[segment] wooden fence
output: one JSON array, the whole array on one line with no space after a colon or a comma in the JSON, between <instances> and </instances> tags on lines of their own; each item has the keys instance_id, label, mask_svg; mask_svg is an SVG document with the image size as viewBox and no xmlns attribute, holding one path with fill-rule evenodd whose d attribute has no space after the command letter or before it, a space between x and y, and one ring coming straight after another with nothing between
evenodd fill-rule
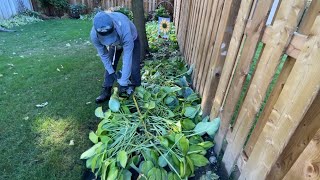
<instances>
[{"instance_id":1,"label":"wooden fence","mask_svg":"<svg viewBox=\"0 0 320 180\"><path fill-rule=\"evenodd\" d=\"M132 0L68 0L70 4L82 4L86 6L87 10L88 13L92 11L95 8L100 7L103 9L108 9L112 7L120 6L129 8L130 10ZM145 12L150 12L155 11L155 10L159 4L161 4L165 6L170 10L170 8L173 12L173 7L169 6L169 4L165 2L170 2L173 6L173 1L171 0L165 0L167 1L159 0L144 0L144 8ZM48 12L46 12L46 9L41 8L40 3L36 0L31 0L34 8L37 11L45 11L48 15ZM61 14L61 12L56 12L59 14ZM56 13L52 13L55 14L57 14Z\"/></svg>"},{"instance_id":2,"label":"wooden fence","mask_svg":"<svg viewBox=\"0 0 320 180\"><path fill-rule=\"evenodd\" d=\"M177 30L177 35L181 51L189 64L194 64L193 86L202 95L203 101L202 105L205 116L209 114L211 118L220 117L222 122L215 138L215 152L223 154L222 163L229 176L235 168L239 170L239 179L273 179L285 179L290 180L299 179L320 179L320 31L320 0L313 0L309 6L310 1L304 0L202 0L175 0L174 20ZM250 74L250 67L256 66L255 70ZM282 68L278 65L286 58ZM278 76L277 82L272 81Z\"/></svg>"},{"instance_id":3,"label":"wooden fence","mask_svg":"<svg viewBox=\"0 0 320 180\"><path fill-rule=\"evenodd\" d=\"M32 4L30 0L0 0L0 19L7 19L14 15L18 14L19 12L24 10L25 9L33 10L32 9Z\"/></svg>"}]
</instances>

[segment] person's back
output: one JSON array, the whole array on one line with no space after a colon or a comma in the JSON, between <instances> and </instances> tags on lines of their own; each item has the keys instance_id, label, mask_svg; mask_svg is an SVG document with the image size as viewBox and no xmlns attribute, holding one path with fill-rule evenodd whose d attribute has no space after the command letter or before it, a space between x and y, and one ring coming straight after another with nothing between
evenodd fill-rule
<instances>
[{"instance_id":1,"label":"person's back","mask_svg":"<svg viewBox=\"0 0 320 180\"><path fill-rule=\"evenodd\" d=\"M103 102L109 99L111 95L112 86L115 80L118 80L119 86L119 91L120 95L126 94L127 90L131 87L135 87L140 86L141 82L140 69L140 45L138 36L136 28L134 25L124 14L116 12L106 13L108 12L98 12L94 18L93 22L93 26L90 33L91 39L98 52L99 55L104 65L106 71L105 74L105 78L103 86L104 89L101 94L96 100L97 104ZM121 77L119 77L115 74L121 74L119 73L115 73L117 65L121 55L124 50Z\"/></svg>"}]
</instances>

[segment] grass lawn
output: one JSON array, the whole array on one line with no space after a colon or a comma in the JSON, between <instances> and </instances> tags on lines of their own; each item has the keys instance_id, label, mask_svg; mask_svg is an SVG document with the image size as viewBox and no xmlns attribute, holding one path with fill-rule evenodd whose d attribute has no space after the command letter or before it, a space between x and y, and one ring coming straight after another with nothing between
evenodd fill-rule
<instances>
[{"instance_id":1,"label":"grass lawn","mask_svg":"<svg viewBox=\"0 0 320 180\"><path fill-rule=\"evenodd\" d=\"M95 129L98 121L94 115L95 106L94 99L100 92L103 79L103 66L93 46L89 42L89 32L91 28L91 21L71 20L52 20L15 28L19 31L15 33L0 33L0 144L0 179L42 179L81 179L85 169L85 163L79 159L82 152L91 146L88 137L89 129ZM39 108L35 106L48 101L48 105L43 108ZM75 145L68 145L72 139Z\"/></svg>"}]
</instances>

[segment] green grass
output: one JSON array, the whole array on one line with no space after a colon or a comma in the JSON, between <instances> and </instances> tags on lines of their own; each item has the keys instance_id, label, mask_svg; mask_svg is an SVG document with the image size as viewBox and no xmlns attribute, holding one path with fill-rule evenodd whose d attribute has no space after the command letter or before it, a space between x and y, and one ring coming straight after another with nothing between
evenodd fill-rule
<instances>
[{"instance_id":1,"label":"green grass","mask_svg":"<svg viewBox=\"0 0 320 180\"><path fill-rule=\"evenodd\" d=\"M75 179L81 179L85 170L85 163L79 159L82 152L91 146L88 137L89 130L95 128L98 121L94 115L95 105L94 100L101 90L101 84L103 80L103 66L93 46L87 43L91 26L91 21L69 20L52 20L19 27L17 33L1 33L0 44L0 150L0 179ZM36 109L36 105L44 102L50 103L45 107ZM74 146L69 145L70 140L74 140ZM66 46L68 42L70 47Z\"/></svg>"}]
</instances>

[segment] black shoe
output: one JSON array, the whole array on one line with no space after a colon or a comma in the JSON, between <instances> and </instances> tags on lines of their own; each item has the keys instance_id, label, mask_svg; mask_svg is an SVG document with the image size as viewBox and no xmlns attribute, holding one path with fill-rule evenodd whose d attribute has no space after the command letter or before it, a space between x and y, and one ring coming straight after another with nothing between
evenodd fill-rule
<instances>
[{"instance_id":1,"label":"black shoe","mask_svg":"<svg viewBox=\"0 0 320 180\"><path fill-rule=\"evenodd\" d=\"M99 104L104 102L110 99L110 98L112 94L111 93L112 87L108 87L104 88L99 97L96 98L96 103Z\"/></svg>"}]
</instances>

